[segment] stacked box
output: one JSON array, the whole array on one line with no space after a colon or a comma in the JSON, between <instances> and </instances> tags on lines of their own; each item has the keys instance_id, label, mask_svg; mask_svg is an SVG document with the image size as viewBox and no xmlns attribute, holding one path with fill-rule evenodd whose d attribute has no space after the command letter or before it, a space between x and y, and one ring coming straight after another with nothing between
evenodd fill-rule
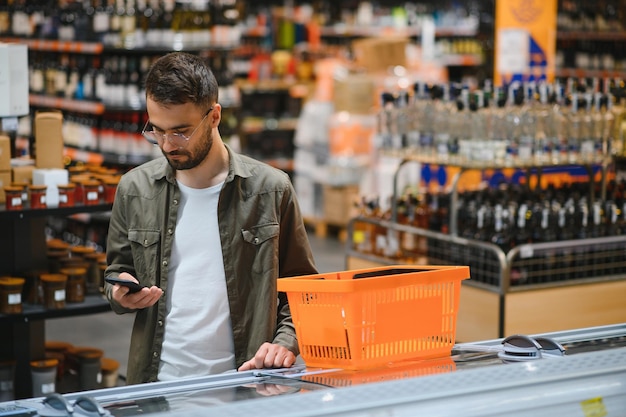
<instances>
[{"instance_id":1,"label":"stacked box","mask_svg":"<svg viewBox=\"0 0 626 417\"><path fill-rule=\"evenodd\" d=\"M5 194L3 188L11 184L11 167L10 162L11 158L11 154L10 137L2 135L0 138L0 203L5 203Z\"/></svg>"}]
</instances>

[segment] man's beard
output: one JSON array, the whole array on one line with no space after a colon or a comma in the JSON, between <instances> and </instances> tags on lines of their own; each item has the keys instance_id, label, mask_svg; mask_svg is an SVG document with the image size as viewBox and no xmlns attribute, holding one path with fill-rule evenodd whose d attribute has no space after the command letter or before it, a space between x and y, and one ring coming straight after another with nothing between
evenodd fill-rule
<instances>
[{"instance_id":1,"label":"man's beard","mask_svg":"<svg viewBox=\"0 0 626 417\"><path fill-rule=\"evenodd\" d=\"M208 137L197 144L196 148L190 150L186 148L179 149L168 153L164 152L161 147L161 150L171 167L176 170L186 170L194 168L201 164L205 160L211 149L213 144L212 132L210 132ZM172 160L168 157L171 155L182 155L187 156L187 159L179 160Z\"/></svg>"}]
</instances>

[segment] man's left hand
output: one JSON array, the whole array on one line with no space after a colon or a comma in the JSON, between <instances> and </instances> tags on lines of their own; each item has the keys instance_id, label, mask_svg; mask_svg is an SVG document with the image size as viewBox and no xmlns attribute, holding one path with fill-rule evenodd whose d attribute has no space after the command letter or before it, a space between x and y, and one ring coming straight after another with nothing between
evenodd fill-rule
<instances>
[{"instance_id":1,"label":"man's left hand","mask_svg":"<svg viewBox=\"0 0 626 417\"><path fill-rule=\"evenodd\" d=\"M238 369L238 371L245 371L253 369L282 368L290 367L296 362L296 357L291 351L284 347L279 345L266 342L262 345L260 347L253 358L243 363Z\"/></svg>"}]
</instances>

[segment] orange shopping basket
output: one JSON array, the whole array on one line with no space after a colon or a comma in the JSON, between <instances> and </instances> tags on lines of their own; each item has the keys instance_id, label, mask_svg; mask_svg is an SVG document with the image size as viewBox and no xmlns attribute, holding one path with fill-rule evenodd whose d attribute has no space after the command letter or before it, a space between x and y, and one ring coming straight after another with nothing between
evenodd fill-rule
<instances>
[{"instance_id":1,"label":"orange shopping basket","mask_svg":"<svg viewBox=\"0 0 626 417\"><path fill-rule=\"evenodd\" d=\"M461 281L470 277L468 266L414 266L397 265L391 266L278 279L278 290L287 293L301 354L307 366L315 366L324 368L363 369L408 359L425 359L449 355L455 342L456 323L461 285Z\"/></svg>"}]
</instances>

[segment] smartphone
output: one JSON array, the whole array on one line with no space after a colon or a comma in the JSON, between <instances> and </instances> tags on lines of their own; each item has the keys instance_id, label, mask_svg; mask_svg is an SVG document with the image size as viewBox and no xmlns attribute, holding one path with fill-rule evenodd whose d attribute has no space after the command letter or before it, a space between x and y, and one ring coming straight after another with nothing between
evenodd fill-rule
<instances>
[{"instance_id":1,"label":"smartphone","mask_svg":"<svg viewBox=\"0 0 626 417\"><path fill-rule=\"evenodd\" d=\"M133 281L112 277L105 277L105 281L112 284L117 284L128 287L129 289L129 293L132 293L140 291L144 286Z\"/></svg>"}]
</instances>

